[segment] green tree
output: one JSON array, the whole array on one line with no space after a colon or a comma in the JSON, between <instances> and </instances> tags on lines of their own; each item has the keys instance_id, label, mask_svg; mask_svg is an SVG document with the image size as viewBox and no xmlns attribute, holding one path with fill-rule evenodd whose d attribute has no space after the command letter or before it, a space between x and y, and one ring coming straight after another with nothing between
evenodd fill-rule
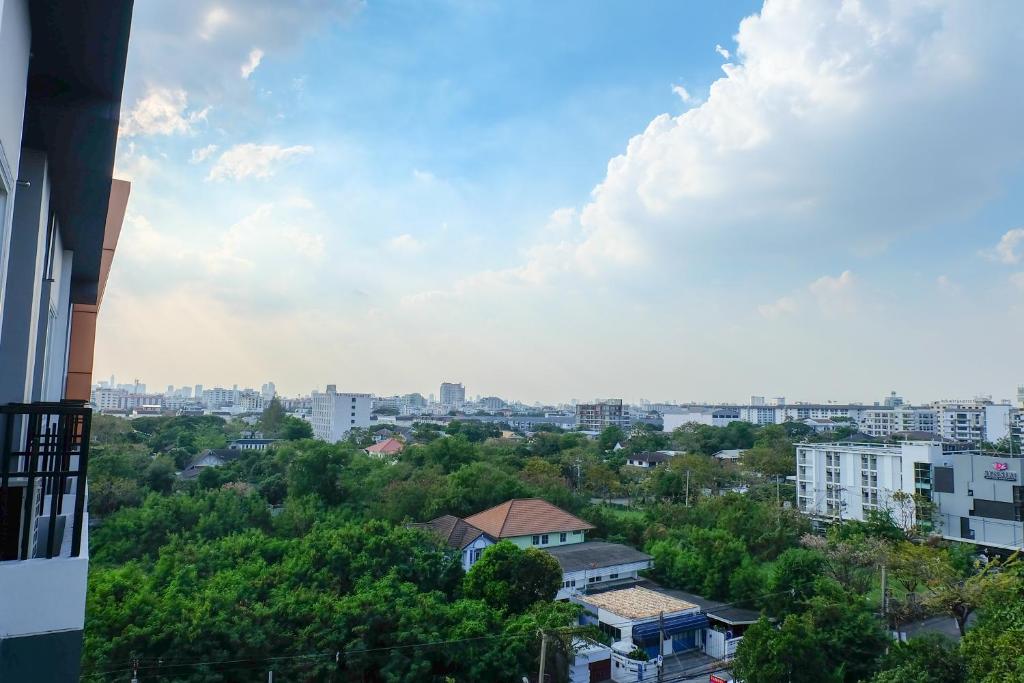
<instances>
[{"instance_id":1,"label":"green tree","mask_svg":"<svg viewBox=\"0 0 1024 683\"><path fill-rule=\"evenodd\" d=\"M284 440L293 441L313 438L313 434L312 425L305 420L292 416L287 415L282 419L279 433L279 437Z\"/></svg>"},{"instance_id":2,"label":"green tree","mask_svg":"<svg viewBox=\"0 0 1024 683\"><path fill-rule=\"evenodd\" d=\"M617 445L626 441L625 435L621 428L613 425L604 428L598 436L598 443L601 450L606 452L611 450Z\"/></svg>"},{"instance_id":3,"label":"green tree","mask_svg":"<svg viewBox=\"0 0 1024 683\"><path fill-rule=\"evenodd\" d=\"M276 438L280 436L286 415L279 399L275 395L264 409L258 422L260 431L268 438Z\"/></svg>"},{"instance_id":4,"label":"green tree","mask_svg":"<svg viewBox=\"0 0 1024 683\"><path fill-rule=\"evenodd\" d=\"M954 642L939 634L926 634L906 642L895 643L882 660L880 672L872 679L872 683L893 683L909 681L913 683L920 681L927 683L966 683L966 669L962 655Z\"/></svg>"},{"instance_id":5,"label":"green tree","mask_svg":"<svg viewBox=\"0 0 1024 683\"><path fill-rule=\"evenodd\" d=\"M464 588L467 597L483 600L489 605L506 613L515 614L523 611L539 601L552 600L561 586L562 572L559 564L553 556L535 548L521 549L509 541L501 541L486 550L480 560L475 563L465 577Z\"/></svg>"},{"instance_id":6,"label":"green tree","mask_svg":"<svg viewBox=\"0 0 1024 683\"><path fill-rule=\"evenodd\" d=\"M797 616L789 615L777 630L764 616L746 631L737 648L733 669L735 676L746 683L838 683L843 680L840 674L831 669L820 646L820 638L811 624Z\"/></svg>"},{"instance_id":7,"label":"green tree","mask_svg":"<svg viewBox=\"0 0 1024 683\"><path fill-rule=\"evenodd\" d=\"M813 596L815 583L823 569L824 561L820 553L812 550L797 548L791 548L779 555L771 570L767 585L766 605L770 614L780 617L795 611L802 611L804 604Z\"/></svg>"}]
</instances>

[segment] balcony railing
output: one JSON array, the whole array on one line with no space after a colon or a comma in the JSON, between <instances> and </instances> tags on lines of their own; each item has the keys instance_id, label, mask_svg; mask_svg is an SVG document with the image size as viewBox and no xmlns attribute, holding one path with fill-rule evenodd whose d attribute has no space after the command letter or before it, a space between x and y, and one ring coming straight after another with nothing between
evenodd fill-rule
<instances>
[{"instance_id":1,"label":"balcony railing","mask_svg":"<svg viewBox=\"0 0 1024 683\"><path fill-rule=\"evenodd\" d=\"M0 543L0 560L20 560L61 556L78 557L81 552L91 418L92 410L83 402L62 401L58 403L9 404L0 407Z\"/></svg>"}]
</instances>

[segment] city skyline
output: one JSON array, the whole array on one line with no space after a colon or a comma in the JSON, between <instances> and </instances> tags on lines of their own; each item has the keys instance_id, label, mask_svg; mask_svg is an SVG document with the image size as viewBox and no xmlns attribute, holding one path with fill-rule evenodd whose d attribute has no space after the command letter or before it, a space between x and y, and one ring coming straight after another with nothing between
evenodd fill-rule
<instances>
[{"instance_id":1,"label":"city skyline","mask_svg":"<svg viewBox=\"0 0 1024 683\"><path fill-rule=\"evenodd\" d=\"M1004 394L975 393L968 395L956 395L950 394L912 399L897 390L891 390L866 399L846 397L811 398L774 393L748 394L742 397L707 399L696 397L654 397L647 396L629 397L612 391L596 396L567 397L544 400L511 396L496 392L470 391L466 383L460 383L464 389L466 401L471 403L490 397L500 398L511 404L555 406L613 399L621 399L631 405L652 404L707 405L759 405L753 400L758 398L763 406L777 405L778 398L785 399L783 405L812 404L824 405L833 404L838 405L889 406L888 399L898 399L897 405L926 405L943 401L969 401L977 399L988 399L997 404L1008 402L1013 405L1024 402L1024 384L1017 384ZM183 383L174 382L150 383L142 377L133 376L129 382L114 374L106 377L95 377L94 386L113 386L117 388L128 387L138 382L147 394L165 394L171 386L176 392L185 389L191 391L198 387L205 389L235 389L242 391L266 392L268 384L274 391L274 395L286 398L308 397L314 392L321 392L332 384L342 392L365 393L380 398L418 394L427 399L442 403L440 390L408 389L386 392L364 387L349 387L343 383L328 382L295 391L283 391L278 380L266 379L253 383L226 382L218 383L201 382ZM447 380L436 385L448 384Z\"/></svg>"},{"instance_id":2,"label":"city skyline","mask_svg":"<svg viewBox=\"0 0 1024 683\"><path fill-rule=\"evenodd\" d=\"M1024 11L1017 3L993 3L985 13L957 4L897 2L872 7L811 2L681 5L677 3L429 4L311 2L301 6L231 2L147 2L136 7L116 171L134 186L98 332L95 373L137 372L165 384L187 374L258 385L261 375L281 377L284 392L331 383L389 394L432 385L442 373L493 394L550 399L607 395L736 399L759 387L812 400L838 395L867 401L893 386L909 397L1011 395L1020 378L1009 377L1024 328L1024 142L1015 130L1024 113L1017 79L1024 66L1018 44Z\"/></svg>"}]
</instances>

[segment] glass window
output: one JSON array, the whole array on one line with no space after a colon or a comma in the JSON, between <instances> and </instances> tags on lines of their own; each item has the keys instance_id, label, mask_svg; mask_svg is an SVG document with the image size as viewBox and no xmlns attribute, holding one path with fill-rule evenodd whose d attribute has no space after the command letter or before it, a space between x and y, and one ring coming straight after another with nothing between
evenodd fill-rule
<instances>
[{"instance_id":1,"label":"glass window","mask_svg":"<svg viewBox=\"0 0 1024 683\"><path fill-rule=\"evenodd\" d=\"M549 534L545 534L541 536L541 545L545 545L549 543Z\"/></svg>"},{"instance_id":2,"label":"glass window","mask_svg":"<svg viewBox=\"0 0 1024 683\"><path fill-rule=\"evenodd\" d=\"M560 542L562 543L566 542L567 538L567 534L563 532L564 533L560 533Z\"/></svg>"},{"instance_id":3,"label":"glass window","mask_svg":"<svg viewBox=\"0 0 1024 683\"><path fill-rule=\"evenodd\" d=\"M540 536L535 534L532 538L532 544L535 545L539 545L540 543Z\"/></svg>"}]
</instances>

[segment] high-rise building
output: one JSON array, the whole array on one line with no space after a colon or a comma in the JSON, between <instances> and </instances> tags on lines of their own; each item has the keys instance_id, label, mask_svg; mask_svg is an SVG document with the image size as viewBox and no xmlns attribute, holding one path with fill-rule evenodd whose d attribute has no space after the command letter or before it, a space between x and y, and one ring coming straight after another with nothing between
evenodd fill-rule
<instances>
[{"instance_id":1,"label":"high-rise building","mask_svg":"<svg viewBox=\"0 0 1024 683\"><path fill-rule=\"evenodd\" d=\"M90 397L96 324L128 199L129 184L111 179L132 7L131 0L84 3L43 0L5 0L0 3L0 243L6 253L0 260L0 421L0 450L0 659L0 681L73 681L79 679L89 555L86 476L89 457Z\"/></svg>"},{"instance_id":2,"label":"high-rise building","mask_svg":"<svg viewBox=\"0 0 1024 683\"><path fill-rule=\"evenodd\" d=\"M460 383L454 383L444 382L440 385L439 399L440 405L450 408L459 408L464 405L466 396L465 387Z\"/></svg>"},{"instance_id":3,"label":"high-rise building","mask_svg":"<svg viewBox=\"0 0 1024 683\"><path fill-rule=\"evenodd\" d=\"M607 427L615 426L620 428L627 433L631 426L631 419L628 407L619 399L609 399L599 400L589 404L576 404L576 424L579 429L589 431L601 431Z\"/></svg>"},{"instance_id":4,"label":"high-rise building","mask_svg":"<svg viewBox=\"0 0 1024 683\"><path fill-rule=\"evenodd\" d=\"M368 428L371 424L371 416L373 400L370 394L358 393L338 393L334 384L327 385L325 393L314 391L311 395L312 406L310 420L315 438L331 443L335 443L345 438L352 428Z\"/></svg>"},{"instance_id":5,"label":"high-rise building","mask_svg":"<svg viewBox=\"0 0 1024 683\"><path fill-rule=\"evenodd\" d=\"M273 381L262 384L260 393L264 402L269 403L276 395L276 387Z\"/></svg>"}]
</instances>

